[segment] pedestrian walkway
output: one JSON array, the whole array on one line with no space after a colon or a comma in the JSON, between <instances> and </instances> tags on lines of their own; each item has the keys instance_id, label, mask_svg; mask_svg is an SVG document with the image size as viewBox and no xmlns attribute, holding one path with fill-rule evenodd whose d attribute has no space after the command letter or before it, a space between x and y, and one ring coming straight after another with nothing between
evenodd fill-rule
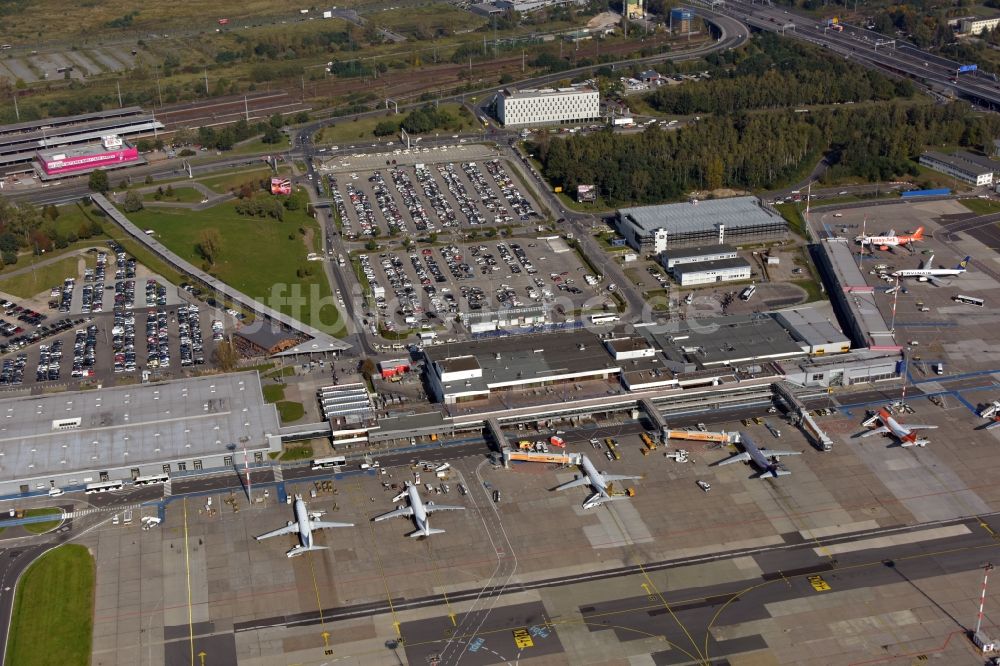
<instances>
[{"instance_id":1,"label":"pedestrian walkway","mask_svg":"<svg viewBox=\"0 0 1000 666\"><path fill-rule=\"evenodd\" d=\"M78 518L90 515L105 513L114 513L125 510L132 509L138 509L142 507L142 504L136 503L137 504L110 506L112 507L90 507L65 513L64 516L67 519Z\"/></svg>"}]
</instances>

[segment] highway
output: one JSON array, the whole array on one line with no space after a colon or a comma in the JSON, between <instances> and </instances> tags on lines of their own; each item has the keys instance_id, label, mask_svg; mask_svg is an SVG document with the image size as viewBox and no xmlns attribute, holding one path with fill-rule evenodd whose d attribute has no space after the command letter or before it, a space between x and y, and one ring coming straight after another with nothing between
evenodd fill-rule
<instances>
[{"instance_id":1,"label":"highway","mask_svg":"<svg viewBox=\"0 0 1000 666\"><path fill-rule=\"evenodd\" d=\"M951 91L957 96L990 109L1000 109L1000 89L993 75L977 71L959 73L960 66L975 63L960 63L920 49L913 45L860 27L843 24L840 31L829 28L813 19L771 5L758 5L740 0L726 2L721 12L731 17L736 18L757 29L778 33L822 46L844 57L892 74L908 76L926 85L936 92L946 94Z\"/></svg>"}]
</instances>

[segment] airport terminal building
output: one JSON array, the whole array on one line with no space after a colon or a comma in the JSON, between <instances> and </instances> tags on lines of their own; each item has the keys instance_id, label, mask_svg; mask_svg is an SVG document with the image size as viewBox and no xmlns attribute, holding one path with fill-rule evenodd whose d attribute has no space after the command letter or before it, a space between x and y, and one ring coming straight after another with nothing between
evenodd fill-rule
<instances>
[{"instance_id":1,"label":"airport terminal building","mask_svg":"<svg viewBox=\"0 0 1000 666\"><path fill-rule=\"evenodd\" d=\"M281 451L278 416L274 405L264 404L259 375L253 371L156 383L107 388L101 390L25 396L0 400L0 409L6 418L0 428L0 495L25 494L53 488L78 488L96 482L131 481L138 477L163 474L174 475L242 464L244 447L252 463L265 463L268 453Z\"/></svg>"}]
</instances>

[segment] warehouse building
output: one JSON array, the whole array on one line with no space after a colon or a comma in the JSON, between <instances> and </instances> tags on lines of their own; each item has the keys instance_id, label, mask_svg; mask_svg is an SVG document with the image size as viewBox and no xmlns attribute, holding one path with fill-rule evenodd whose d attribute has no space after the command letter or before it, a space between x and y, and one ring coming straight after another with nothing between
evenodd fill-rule
<instances>
[{"instance_id":1,"label":"warehouse building","mask_svg":"<svg viewBox=\"0 0 1000 666\"><path fill-rule=\"evenodd\" d=\"M765 207L756 197L746 196L711 200L618 209L615 220L618 231L632 248L645 254L656 254L677 248L719 245L726 243L752 243L783 239L787 233L787 225L783 218L772 209Z\"/></svg>"},{"instance_id":2,"label":"warehouse building","mask_svg":"<svg viewBox=\"0 0 1000 666\"><path fill-rule=\"evenodd\" d=\"M661 264L669 273L677 265L709 261L715 261L738 258L738 253L734 248L725 244L702 246L664 251L659 256Z\"/></svg>"},{"instance_id":3,"label":"warehouse building","mask_svg":"<svg viewBox=\"0 0 1000 666\"><path fill-rule=\"evenodd\" d=\"M548 306L543 304L504 308L495 311L485 310L467 312L460 314L460 320L472 334L476 334L512 328L525 328L544 324L549 321Z\"/></svg>"},{"instance_id":4,"label":"warehouse building","mask_svg":"<svg viewBox=\"0 0 1000 666\"><path fill-rule=\"evenodd\" d=\"M812 307L798 307L780 311L774 313L775 319L803 345L803 350L812 355L822 355L834 353L845 353L850 351L850 341L835 322L835 315L831 306L825 302Z\"/></svg>"},{"instance_id":5,"label":"warehouse building","mask_svg":"<svg viewBox=\"0 0 1000 666\"><path fill-rule=\"evenodd\" d=\"M255 371L86 391L26 396L0 400L0 409L7 415L0 438L0 494L24 494L54 487L71 488L99 482L131 481L138 477L232 467L236 450L242 465L244 447L254 463L264 463L268 454L281 451L278 416L274 405L264 404L259 376Z\"/></svg>"},{"instance_id":6,"label":"warehouse building","mask_svg":"<svg viewBox=\"0 0 1000 666\"><path fill-rule=\"evenodd\" d=\"M88 143L37 151L37 172L43 180L84 174L99 168L109 169L130 166L141 162L137 148L129 145L116 135L109 135L102 138L101 143Z\"/></svg>"},{"instance_id":7,"label":"warehouse building","mask_svg":"<svg viewBox=\"0 0 1000 666\"><path fill-rule=\"evenodd\" d=\"M609 354L600 337L584 329L555 333L520 336L493 340L486 349L481 342L460 343L425 349L427 379L436 400L447 404L487 398L499 392L572 383L576 381L598 379L615 380L621 371L620 364Z\"/></svg>"},{"instance_id":8,"label":"warehouse building","mask_svg":"<svg viewBox=\"0 0 1000 666\"><path fill-rule=\"evenodd\" d=\"M506 127L582 122L598 120L600 116L600 102L598 90L587 87L572 87L568 88L524 90L506 89L498 94L496 100L497 116L500 122Z\"/></svg>"},{"instance_id":9,"label":"warehouse building","mask_svg":"<svg viewBox=\"0 0 1000 666\"><path fill-rule=\"evenodd\" d=\"M922 154L919 159L920 164L937 171L953 177L964 182L977 186L989 185L993 183L994 173L999 165L986 158L962 151L949 155L932 151L928 151Z\"/></svg>"},{"instance_id":10,"label":"warehouse building","mask_svg":"<svg viewBox=\"0 0 1000 666\"><path fill-rule=\"evenodd\" d=\"M985 31L994 31L1000 23L1000 17L981 18L977 17L965 17L958 20L959 33L965 34L978 35Z\"/></svg>"},{"instance_id":11,"label":"warehouse building","mask_svg":"<svg viewBox=\"0 0 1000 666\"><path fill-rule=\"evenodd\" d=\"M746 280L751 278L751 264L742 258L734 258L683 264L674 267L672 274L682 287Z\"/></svg>"}]
</instances>

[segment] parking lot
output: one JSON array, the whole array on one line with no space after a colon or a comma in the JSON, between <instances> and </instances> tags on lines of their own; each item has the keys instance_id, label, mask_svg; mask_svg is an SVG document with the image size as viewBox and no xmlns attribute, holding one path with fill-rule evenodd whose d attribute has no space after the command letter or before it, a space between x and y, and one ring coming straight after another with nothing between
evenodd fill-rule
<instances>
[{"instance_id":1,"label":"parking lot","mask_svg":"<svg viewBox=\"0 0 1000 666\"><path fill-rule=\"evenodd\" d=\"M566 305L571 302L574 309L585 305L598 309L608 298L598 296L607 293L607 285L597 282L572 252L551 247L545 239L517 238L511 240L456 244L407 252L397 251L358 255L359 268L367 280L372 299L379 312L379 319L389 331L421 327L439 328L450 325L459 313L551 303L560 298L552 315L557 322L568 314Z\"/></svg>"},{"instance_id":2,"label":"parking lot","mask_svg":"<svg viewBox=\"0 0 1000 666\"><path fill-rule=\"evenodd\" d=\"M0 332L6 339L0 346L0 353L7 354L0 367L0 387L17 387L34 383L73 382L89 379L108 380L116 376L133 377L140 371L149 371L162 378L179 375L181 370L209 364L214 342L222 338L223 322L213 319L206 307L185 302L174 287L155 277L135 278L149 273L112 241L109 252L98 252L95 268L86 270L82 280L70 277L49 292L48 314L8 301L0 302L5 314L0 321ZM145 325L145 342L136 340L136 324ZM52 313L63 315L55 320Z\"/></svg>"},{"instance_id":3,"label":"parking lot","mask_svg":"<svg viewBox=\"0 0 1000 666\"><path fill-rule=\"evenodd\" d=\"M409 235L530 224L540 220L536 207L522 187L512 179L509 166L497 158L478 161L407 165L397 164L391 159L384 169L326 174L327 180L347 239L400 234Z\"/></svg>"}]
</instances>

